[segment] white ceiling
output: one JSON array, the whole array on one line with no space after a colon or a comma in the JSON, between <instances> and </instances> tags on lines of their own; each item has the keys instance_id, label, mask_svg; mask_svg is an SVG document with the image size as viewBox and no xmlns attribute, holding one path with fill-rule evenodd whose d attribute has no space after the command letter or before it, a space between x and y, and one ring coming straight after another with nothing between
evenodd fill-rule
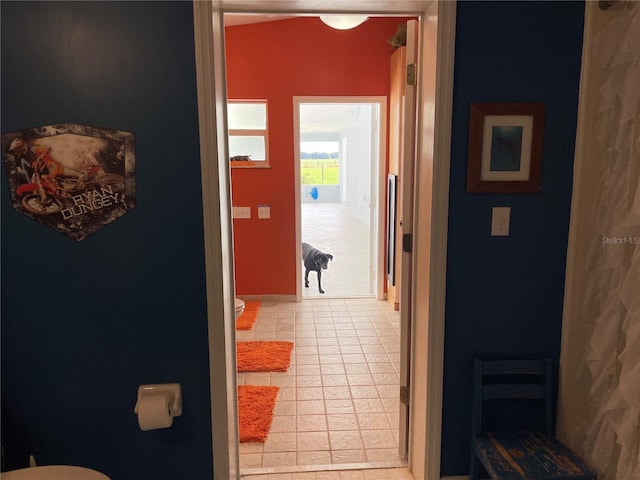
<instances>
[{"instance_id":1,"label":"white ceiling","mask_svg":"<svg viewBox=\"0 0 640 480\"><path fill-rule=\"evenodd\" d=\"M357 104L350 104L331 103L327 104L305 104L301 105L300 114L300 133L330 133L342 131L357 124L359 117L359 110L360 106Z\"/></svg>"},{"instance_id":2,"label":"white ceiling","mask_svg":"<svg viewBox=\"0 0 640 480\"><path fill-rule=\"evenodd\" d=\"M281 20L294 17L291 15L263 14L224 14L224 26L230 26L241 25L271 21Z\"/></svg>"}]
</instances>

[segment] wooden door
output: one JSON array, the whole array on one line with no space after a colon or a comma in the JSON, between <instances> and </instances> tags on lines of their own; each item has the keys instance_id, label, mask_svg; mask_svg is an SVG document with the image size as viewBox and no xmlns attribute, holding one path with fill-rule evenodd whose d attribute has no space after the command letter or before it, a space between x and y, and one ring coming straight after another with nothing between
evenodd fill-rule
<instances>
[{"instance_id":1,"label":"wooden door","mask_svg":"<svg viewBox=\"0 0 640 480\"><path fill-rule=\"evenodd\" d=\"M401 192L402 184L401 171L402 165L404 100L405 94L406 46L400 46L393 54L391 58L390 76L389 117L389 173L397 176L396 192ZM386 253L395 257L388 260L392 271L387 274L387 300L393 306L395 310L399 310L400 303L402 244L402 230L401 226L402 212L402 195L394 195L393 204L388 205L389 209L396 209L387 217L396 223L390 226L390 233L396 237L392 245L390 241L390 251Z\"/></svg>"},{"instance_id":2,"label":"wooden door","mask_svg":"<svg viewBox=\"0 0 640 480\"><path fill-rule=\"evenodd\" d=\"M418 21L412 20L407 23L407 44L399 48L392 54L390 80L390 122L389 145L389 173L397 175L396 215L388 215L395 218L395 273L393 282L387 276L387 299L400 313L401 320L400 331L401 350L400 357L400 394L399 451L401 455L406 456L408 452L408 442L411 340L411 310L412 252L411 246L413 231L414 176L416 152L416 88Z\"/></svg>"}]
</instances>

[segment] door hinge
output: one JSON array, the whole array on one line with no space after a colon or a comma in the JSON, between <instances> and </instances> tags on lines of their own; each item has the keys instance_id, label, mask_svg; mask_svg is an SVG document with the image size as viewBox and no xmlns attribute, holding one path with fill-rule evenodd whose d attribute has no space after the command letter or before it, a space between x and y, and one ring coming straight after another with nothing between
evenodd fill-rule
<instances>
[{"instance_id":1,"label":"door hinge","mask_svg":"<svg viewBox=\"0 0 640 480\"><path fill-rule=\"evenodd\" d=\"M406 79L407 85L411 85L413 86L417 85L417 65L414 63L407 65L407 77Z\"/></svg>"},{"instance_id":2,"label":"door hinge","mask_svg":"<svg viewBox=\"0 0 640 480\"><path fill-rule=\"evenodd\" d=\"M409 387L407 386L400 386L400 402L405 405L409 406Z\"/></svg>"},{"instance_id":3,"label":"door hinge","mask_svg":"<svg viewBox=\"0 0 640 480\"><path fill-rule=\"evenodd\" d=\"M408 253L412 253L412 234L403 234L402 241L402 248L403 252Z\"/></svg>"}]
</instances>

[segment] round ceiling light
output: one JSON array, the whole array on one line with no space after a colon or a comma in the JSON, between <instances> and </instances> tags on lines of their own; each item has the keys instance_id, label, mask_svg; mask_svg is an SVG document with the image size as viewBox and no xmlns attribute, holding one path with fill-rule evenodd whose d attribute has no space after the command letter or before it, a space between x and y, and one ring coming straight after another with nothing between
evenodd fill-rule
<instances>
[{"instance_id":1,"label":"round ceiling light","mask_svg":"<svg viewBox=\"0 0 640 480\"><path fill-rule=\"evenodd\" d=\"M354 28L358 26L368 19L368 17L364 15L324 15L320 17L321 21L332 28L342 30L346 30Z\"/></svg>"}]
</instances>

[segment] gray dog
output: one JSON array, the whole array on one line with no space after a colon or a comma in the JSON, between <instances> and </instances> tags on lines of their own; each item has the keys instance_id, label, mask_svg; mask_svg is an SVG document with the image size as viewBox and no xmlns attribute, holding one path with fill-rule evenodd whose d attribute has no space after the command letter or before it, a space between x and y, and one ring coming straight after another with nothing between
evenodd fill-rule
<instances>
[{"instance_id":1,"label":"gray dog","mask_svg":"<svg viewBox=\"0 0 640 480\"><path fill-rule=\"evenodd\" d=\"M305 287L309 287L308 276L310 271L316 271L317 273L319 293L323 294L325 293L321 286L321 271L328 268L328 262L334 258L331 254L327 254L317 249L306 243L302 243L302 258L305 268Z\"/></svg>"}]
</instances>

